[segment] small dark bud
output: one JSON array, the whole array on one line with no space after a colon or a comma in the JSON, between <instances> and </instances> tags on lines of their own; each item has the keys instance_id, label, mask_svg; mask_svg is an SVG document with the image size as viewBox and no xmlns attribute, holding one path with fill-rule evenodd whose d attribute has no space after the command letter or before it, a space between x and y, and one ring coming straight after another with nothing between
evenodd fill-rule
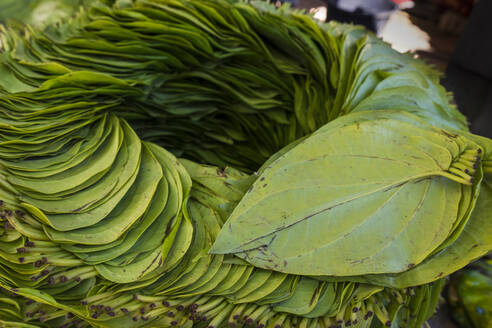
<instances>
[{"instance_id":1,"label":"small dark bud","mask_svg":"<svg viewBox=\"0 0 492 328\"><path fill-rule=\"evenodd\" d=\"M84 306L88 304L87 301L81 301L81 304L84 305Z\"/></svg>"},{"instance_id":2,"label":"small dark bud","mask_svg":"<svg viewBox=\"0 0 492 328\"><path fill-rule=\"evenodd\" d=\"M68 278L65 276L60 276L59 281L60 279L60 282L64 283L68 281Z\"/></svg>"},{"instance_id":3,"label":"small dark bud","mask_svg":"<svg viewBox=\"0 0 492 328\"><path fill-rule=\"evenodd\" d=\"M100 304L98 305L97 306L98 311L99 310L103 310L104 306L105 305Z\"/></svg>"},{"instance_id":4,"label":"small dark bud","mask_svg":"<svg viewBox=\"0 0 492 328\"><path fill-rule=\"evenodd\" d=\"M38 260L34 262L34 266L36 267L40 267L42 264L43 263L39 260Z\"/></svg>"},{"instance_id":5,"label":"small dark bud","mask_svg":"<svg viewBox=\"0 0 492 328\"><path fill-rule=\"evenodd\" d=\"M477 149L477 153L479 154L483 152L482 151L481 149Z\"/></svg>"},{"instance_id":6,"label":"small dark bud","mask_svg":"<svg viewBox=\"0 0 492 328\"><path fill-rule=\"evenodd\" d=\"M144 314L145 312L145 308L143 307L142 306L139 310L141 314Z\"/></svg>"},{"instance_id":7,"label":"small dark bud","mask_svg":"<svg viewBox=\"0 0 492 328\"><path fill-rule=\"evenodd\" d=\"M353 325L356 325L358 322L357 318L356 320L355 318L352 322Z\"/></svg>"},{"instance_id":8,"label":"small dark bud","mask_svg":"<svg viewBox=\"0 0 492 328\"><path fill-rule=\"evenodd\" d=\"M352 325L351 321L349 320L345 323L345 327L346 325L347 327Z\"/></svg>"},{"instance_id":9,"label":"small dark bud","mask_svg":"<svg viewBox=\"0 0 492 328\"><path fill-rule=\"evenodd\" d=\"M18 248L17 249L17 253L27 253L27 252L26 248L22 247Z\"/></svg>"},{"instance_id":10,"label":"small dark bud","mask_svg":"<svg viewBox=\"0 0 492 328\"><path fill-rule=\"evenodd\" d=\"M81 280L81 278L80 277L76 277L75 280L76 282L80 282Z\"/></svg>"},{"instance_id":11,"label":"small dark bud","mask_svg":"<svg viewBox=\"0 0 492 328\"><path fill-rule=\"evenodd\" d=\"M352 310L352 312L356 313L360 310L359 309L358 307L354 307Z\"/></svg>"},{"instance_id":12,"label":"small dark bud","mask_svg":"<svg viewBox=\"0 0 492 328\"><path fill-rule=\"evenodd\" d=\"M70 312L69 311L66 315L67 318L70 319L74 317L74 314Z\"/></svg>"},{"instance_id":13,"label":"small dark bud","mask_svg":"<svg viewBox=\"0 0 492 328\"><path fill-rule=\"evenodd\" d=\"M30 299L26 301L25 304L28 305L34 304L34 301Z\"/></svg>"},{"instance_id":14,"label":"small dark bud","mask_svg":"<svg viewBox=\"0 0 492 328\"><path fill-rule=\"evenodd\" d=\"M166 307L169 307L170 305L170 303L168 301L164 300L163 302L162 300L162 305Z\"/></svg>"},{"instance_id":15,"label":"small dark bud","mask_svg":"<svg viewBox=\"0 0 492 328\"><path fill-rule=\"evenodd\" d=\"M168 317L173 317L176 315L171 311L170 311L167 313Z\"/></svg>"},{"instance_id":16,"label":"small dark bud","mask_svg":"<svg viewBox=\"0 0 492 328\"><path fill-rule=\"evenodd\" d=\"M122 308L120 309L123 313L127 314L129 312L126 308Z\"/></svg>"},{"instance_id":17,"label":"small dark bud","mask_svg":"<svg viewBox=\"0 0 492 328\"><path fill-rule=\"evenodd\" d=\"M156 304L154 303L152 303L148 306L152 309L156 307Z\"/></svg>"},{"instance_id":18,"label":"small dark bud","mask_svg":"<svg viewBox=\"0 0 492 328\"><path fill-rule=\"evenodd\" d=\"M55 279L53 277L49 277L47 281L49 285L54 285L55 283Z\"/></svg>"},{"instance_id":19,"label":"small dark bud","mask_svg":"<svg viewBox=\"0 0 492 328\"><path fill-rule=\"evenodd\" d=\"M177 308L178 311L183 311L184 310L184 306L182 305L178 305Z\"/></svg>"},{"instance_id":20,"label":"small dark bud","mask_svg":"<svg viewBox=\"0 0 492 328\"><path fill-rule=\"evenodd\" d=\"M13 212L11 210L7 209L5 209L4 212L8 217L12 216ZM477 157L479 158L478 155Z\"/></svg>"},{"instance_id":21,"label":"small dark bud","mask_svg":"<svg viewBox=\"0 0 492 328\"><path fill-rule=\"evenodd\" d=\"M50 273L50 271L48 270L42 270L41 273L42 276L44 276Z\"/></svg>"},{"instance_id":22,"label":"small dark bud","mask_svg":"<svg viewBox=\"0 0 492 328\"><path fill-rule=\"evenodd\" d=\"M92 310L96 310L97 308L97 306L95 305L91 305L90 308Z\"/></svg>"},{"instance_id":23,"label":"small dark bud","mask_svg":"<svg viewBox=\"0 0 492 328\"><path fill-rule=\"evenodd\" d=\"M19 263L23 263L24 261L24 257L20 257L19 259L18 257Z\"/></svg>"},{"instance_id":24,"label":"small dark bud","mask_svg":"<svg viewBox=\"0 0 492 328\"><path fill-rule=\"evenodd\" d=\"M138 319L139 318L135 316L133 317L132 318L133 321L137 321Z\"/></svg>"},{"instance_id":25,"label":"small dark bud","mask_svg":"<svg viewBox=\"0 0 492 328\"><path fill-rule=\"evenodd\" d=\"M30 279L32 281L37 281L38 279L38 277L36 276L31 276Z\"/></svg>"},{"instance_id":26,"label":"small dark bud","mask_svg":"<svg viewBox=\"0 0 492 328\"><path fill-rule=\"evenodd\" d=\"M111 307L107 306L105 308L104 306L104 310L107 312L109 312L113 309Z\"/></svg>"},{"instance_id":27,"label":"small dark bud","mask_svg":"<svg viewBox=\"0 0 492 328\"><path fill-rule=\"evenodd\" d=\"M199 305L195 303L193 304L192 304L190 308L194 310L196 310L199 306Z\"/></svg>"},{"instance_id":28,"label":"small dark bud","mask_svg":"<svg viewBox=\"0 0 492 328\"><path fill-rule=\"evenodd\" d=\"M251 325L253 323L253 319L252 318L248 318L248 320L247 318L245 322L246 324L247 325Z\"/></svg>"},{"instance_id":29,"label":"small dark bud","mask_svg":"<svg viewBox=\"0 0 492 328\"><path fill-rule=\"evenodd\" d=\"M141 315L141 319L144 321L147 321L149 318L150 317L142 316Z\"/></svg>"},{"instance_id":30,"label":"small dark bud","mask_svg":"<svg viewBox=\"0 0 492 328\"><path fill-rule=\"evenodd\" d=\"M34 242L30 241L27 241L25 244L26 247L34 247L35 246Z\"/></svg>"},{"instance_id":31,"label":"small dark bud","mask_svg":"<svg viewBox=\"0 0 492 328\"><path fill-rule=\"evenodd\" d=\"M387 321L385 324L385 326L390 327L391 327L391 323L392 325L391 321Z\"/></svg>"},{"instance_id":32,"label":"small dark bud","mask_svg":"<svg viewBox=\"0 0 492 328\"><path fill-rule=\"evenodd\" d=\"M109 316L114 317L115 316L115 312L111 311L107 313Z\"/></svg>"},{"instance_id":33,"label":"small dark bud","mask_svg":"<svg viewBox=\"0 0 492 328\"><path fill-rule=\"evenodd\" d=\"M43 264L46 264L48 261L46 257L42 257L41 261L42 261Z\"/></svg>"},{"instance_id":34,"label":"small dark bud","mask_svg":"<svg viewBox=\"0 0 492 328\"><path fill-rule=\"evenodd\" d=\"M233 318L235 320L239 320L240 319L240 315L234 315Z\"/></svg>"},{"instance_id":35,"label":"small dark bud","mask_svg":"<svg viewBox=\"0 0 492 328\"><path fill-rule=\"evenodd\" d=\"M91 315L91 318L96 319L98 318L98 314L95 312L94 311Z\"/></svg>"},{"instance_id":36,"label":"small dark bud","mask_svg":"<svg viewBox=\"0 0 492 328\"><path fill-rule=\"evenodd\" d=\"M176 321L172 321L171 324L173 326L175 326L179 323Z\"/></svg>"},{"instance_id":37,"label":"small dark bud","mask_svg":"<svg viewBox=\"0 0 492 328\"><path fill-rule=\"evenodd\" d=\"M373 316L373 312L372 311L368 311L367 314L368 318L372 317Z\"/></svg>"},{"instance_id":38,"label":"small dark bud","mask_svg":"<svg viewBox=\"0 0 492 328\"><path fill-rule=\"evenodd\" d=\"M25 216L25 213L24 212L20 210L16 210L15 213L18 217L22 217L21 218Z\"/></svg>"}]
</instances>

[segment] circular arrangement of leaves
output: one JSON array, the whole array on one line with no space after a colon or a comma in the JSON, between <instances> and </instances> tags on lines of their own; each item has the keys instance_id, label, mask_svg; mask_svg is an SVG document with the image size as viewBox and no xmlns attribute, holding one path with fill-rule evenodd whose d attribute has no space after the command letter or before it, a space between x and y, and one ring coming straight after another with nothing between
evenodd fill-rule
<instances>
[{"instance_id":1,"label":"circular arrangement of leaves","mask_svg":"<svg viewBox=\"0 0 492 328\"><path fill-rule=\"evenodd\" d=\"M398 53L361 27L333 23L321 24L301 12L256 1L202 0L99 1L68 20L41 28L11 26L2 30L0 56L0 287L0 323L8 327L380 327L420 327L434 312L446 277L492 249L492 141L469 133L465 119L450 103L435 71L410 56Z\"/></svg>"}]
</instances>

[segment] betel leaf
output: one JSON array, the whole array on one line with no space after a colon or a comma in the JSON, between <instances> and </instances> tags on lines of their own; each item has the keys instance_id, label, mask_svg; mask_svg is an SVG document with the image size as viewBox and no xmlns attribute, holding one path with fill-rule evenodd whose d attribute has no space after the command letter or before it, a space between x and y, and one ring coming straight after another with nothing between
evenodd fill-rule
<instances>
[{"instance_id":1,"label":"betel leaf","mask_svg":"<svg viewBox=\"0 0 492 328\"><path fill-rule=\"evenodd\" d=\"M461 184L472 185L471 181L451 174L453 164L470 149L482 150L476 143L438 129L426 129L402 120L380 117L376 119L349 120L333 129L327 125L270 164L263 172L226 222L211 250L212 253L233 253L258 267L302 275L329 275L340 276L402 272L419 264L452 234L462 196ZM480 181L475 181L472 187L477 188Z\"/></svg>"},{"instance_id":2,"label":"betel leaf","mask_svg":"<svg viewBox=\"0 0 492 328\"><path fill-rule=\"evenodd\" d=\"M480 195L474 210L468 222L459 236L453 243L427 259L419 265L407 271L397 274L371 275L359 277L346 277L350 280L394 287L399 288L404 288L430 282L453 273L463 267L471 261L487 254L490 250L490 246L492 239L492 175L485 176L481 186Z\"/></svg>"}]
</instances>

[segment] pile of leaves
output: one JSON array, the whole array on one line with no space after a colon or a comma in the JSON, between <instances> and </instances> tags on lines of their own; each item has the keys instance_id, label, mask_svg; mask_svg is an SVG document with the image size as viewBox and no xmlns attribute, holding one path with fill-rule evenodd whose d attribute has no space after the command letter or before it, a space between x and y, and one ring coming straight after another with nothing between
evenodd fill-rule
<instances>
[{"instance_id":1,"label":"pile of leaves","mask_svg":"<svg viewBox=\"0 0 492 328\"><path fill-rule=\"evenodd\" d=\"M303 13L262 3L221 0L122 0L96 3L69 20L37 28L15 24L2 30L0 56L0 287L0 321L5 326L32 327L381 327L419 327L434 313L445 277L492 250L492 141L467 132L466 119L451 105L435 71L409 56L398 53L363 28L333 23L322 25Z\"/></svg>"}]
</instances>

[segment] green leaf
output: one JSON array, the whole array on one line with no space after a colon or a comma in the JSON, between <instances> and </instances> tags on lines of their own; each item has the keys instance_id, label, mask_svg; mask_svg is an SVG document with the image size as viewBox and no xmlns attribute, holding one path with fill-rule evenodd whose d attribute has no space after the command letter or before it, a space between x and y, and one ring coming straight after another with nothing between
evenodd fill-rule
<instances>
[{"instance_id":1,"label":"green leaf","mask_svg":"<svg viewBox=\"0 0 492 328\"><path fill-rule=\"evenodd\" d=\"M332 128L329 124L281 156L266 168L236 208L222 229L212 249L212 253L233 253L258 267L296 274L346 276L381 273L393 273L405 271L420 263L449 236L457 217L461 195L461 183L471 183L449 175L447 171L458 155L459 143L455 136L430 129L424 129L403 121L378 117L374 119L348 119ZM478 149L478 145L467 139L467 147Z\"/></svg>"}]
</instances>

